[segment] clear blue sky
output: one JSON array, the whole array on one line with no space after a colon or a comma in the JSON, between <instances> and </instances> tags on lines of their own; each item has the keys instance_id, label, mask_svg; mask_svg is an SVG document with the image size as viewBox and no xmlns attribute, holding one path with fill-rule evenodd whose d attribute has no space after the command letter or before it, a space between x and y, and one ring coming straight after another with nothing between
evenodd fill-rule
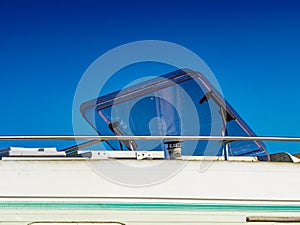
<instances>
[{"instance_id":1,"label":"clear blue sky","mask_svg":"<svg viewBox=\"0 0 300 225\"><path fill-rule=\"evenodd\" d=\"M192 1L188 0L182 1L90 1L67 0L57 1L49 0L39 1L1 0L0 5L0 90L1 94L0 135L73 134L72 125L72 109L73 97L77 84L87 68L100 55L113 48L132 41L153 39L173 42L189 48L197 54L209 65L219 82L226 98L258 135L271 135L300 136L299 100L300 96L300 2L296 0L268 1L236 1L228 0ZM269 145L270 151L283 151L300 152L300 145L280 145ZM3 145L12 145L10 142Z\"/></svg>"}]
</instances>

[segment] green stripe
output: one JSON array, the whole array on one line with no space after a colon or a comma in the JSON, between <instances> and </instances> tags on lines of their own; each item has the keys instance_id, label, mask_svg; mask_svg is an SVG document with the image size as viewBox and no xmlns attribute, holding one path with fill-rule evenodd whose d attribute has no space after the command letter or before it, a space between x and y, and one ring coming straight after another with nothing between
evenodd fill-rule
<instances>
[{"instance_id":1,"label":"green stripe","mask_svg":"<svg viewBox=\"0 0 300 225\"><path fill-rule=\"evenodd\" d=\"M70 202L9 202L0 202L0 209L109 209L140 210L179 210L209 210L218 211L222 210L227 211L300 211L300 206L292 205L255 205L233 204L200 204L178 203L119 203L102 203Z\"/></svg>"}]
</instances>

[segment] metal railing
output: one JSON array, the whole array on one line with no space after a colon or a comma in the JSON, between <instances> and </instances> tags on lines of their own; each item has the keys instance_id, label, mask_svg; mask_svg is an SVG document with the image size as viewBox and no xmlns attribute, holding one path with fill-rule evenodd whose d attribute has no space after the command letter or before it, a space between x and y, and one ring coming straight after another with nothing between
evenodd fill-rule
<instances>
[{"instance_id":1,"label":"metal railing","mask_svg":"<svg viewBox=\"0 0 300 225\"><path fill-rule=\"evenodd\" d=\"M117 140L125 141L126 140L157 140L180 141L196 140L211 141L266 141L289 142L300 142L300 137L290 137L268 136L246 136L248 137L242 136L89 136L81 135L77 136L67 135L44 135L36 136L28 135L24 136L12 135L0 135L0 141L11 140L96 140L100 141Z\"/></svg>"}]
</instances>

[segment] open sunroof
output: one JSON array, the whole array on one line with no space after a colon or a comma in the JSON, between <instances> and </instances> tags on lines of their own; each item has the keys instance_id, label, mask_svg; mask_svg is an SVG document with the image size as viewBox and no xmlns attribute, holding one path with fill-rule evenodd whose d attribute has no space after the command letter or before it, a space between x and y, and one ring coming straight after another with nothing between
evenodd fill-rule
<instances>
[{"instance_id":1,"label":"open sunroof","mask_svg":"<svg viewBox=\"0 0 300 225\"><path fill-rule=\"evenodd\" d=\"M104 96L86 102L81 105L81 112L83 116L98 133L100 135L129 135L148 136L155 135L186 136L190 135L197 136L205 135L220 136L255 136L255 134L236 112L222 97L214 88L202 74L188 69L182 69L161 76ZM186 141L182 143L182 155L204 156L208 155L217 156L221 155L224 148L224 142L216 141ZM268 154L263 143L258 141L237 141L228 143L229 149L228 154L234 156L257 156L263 159L268 159ZM136 140L119 142L114 140L106 142L111 150L164 150L167 155L166 147L163 141L140 141Z\"/></svg>"}]
</instances>

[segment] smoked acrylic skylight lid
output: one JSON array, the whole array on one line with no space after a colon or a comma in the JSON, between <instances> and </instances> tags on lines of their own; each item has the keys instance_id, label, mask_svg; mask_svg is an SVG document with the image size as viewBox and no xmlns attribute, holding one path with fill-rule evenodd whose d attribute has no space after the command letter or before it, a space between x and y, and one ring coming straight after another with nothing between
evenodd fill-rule
<instances>
[{"instance_id":1,"label":"smoked acrylic skylight lid","mask_svg":"<svg viewBox=\"0 0 300 225\"><path fill-rule=\"evenodd\" d=\"M199 136L203 135L208 136L255 136L255 134L236 112L220 95L202 74L188 69L181 69L161 76L126 88L120 91L114 92L83 103L80 108L82 115L92 127L96 130L99 135L125 135L148 136ZM222 150L225 142L213 141L185 141L182 145L182 155L194 155L205 156L210 155L217 156L222 155ZM234 141L236 142L227 143L229 147L229 156L256 156L267 160L269 156L263 143L259 141ZM124 142L114 141L107 141L108 147L113 150L163 150L167 153L164 141L133 141Z\"/></svg>"}]
</instances>

